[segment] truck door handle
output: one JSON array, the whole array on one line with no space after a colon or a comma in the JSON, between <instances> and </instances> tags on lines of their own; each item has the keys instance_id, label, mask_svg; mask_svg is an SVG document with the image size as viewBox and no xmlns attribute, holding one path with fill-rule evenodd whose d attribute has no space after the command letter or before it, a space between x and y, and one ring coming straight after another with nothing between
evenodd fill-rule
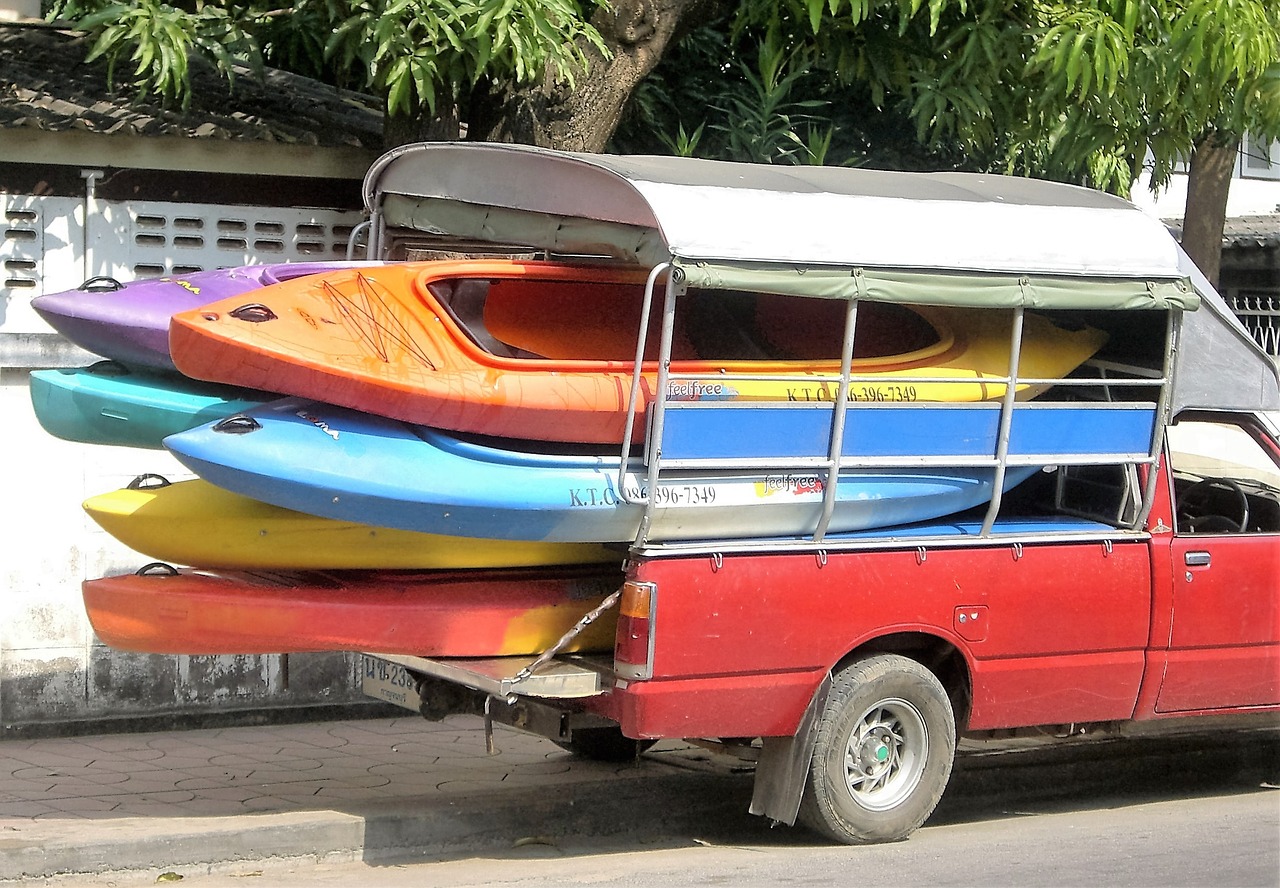
<instances>
[{"instance_id":1,"label":"truck door handle","mask_svg":"<svg viewBox=\"0 0 1280 888\"><path fill-rule=\"evenodd\" d=\"M1186 566L1197 566L1206 567L1210 565L1211 561L1211 556L1209 552L1205 551L1188 551L1184 557L1184 562Z\"/></svg>"}]
</instances>

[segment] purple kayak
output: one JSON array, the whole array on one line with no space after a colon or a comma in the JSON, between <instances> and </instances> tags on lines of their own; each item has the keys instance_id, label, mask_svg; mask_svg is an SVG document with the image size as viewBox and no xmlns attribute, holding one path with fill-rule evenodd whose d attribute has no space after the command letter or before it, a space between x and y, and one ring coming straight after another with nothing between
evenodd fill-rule
<instances>
[{"instance_id":1,"label":"purple kayak","mask_svg":"<svg viewBox=\"0 0 1280 888\"><path fill-rule=\"evenodd\" d=\"M169 353L168 329L170 317L175 312L198 308L209 303L302 276L379 263L363 262L299 262L242 266L122 283L110 277L94 277L72 290L35 297L30 304L47 323L73 343L89 351L127 365L177 372Z\"/></svg>"}]
</instances>

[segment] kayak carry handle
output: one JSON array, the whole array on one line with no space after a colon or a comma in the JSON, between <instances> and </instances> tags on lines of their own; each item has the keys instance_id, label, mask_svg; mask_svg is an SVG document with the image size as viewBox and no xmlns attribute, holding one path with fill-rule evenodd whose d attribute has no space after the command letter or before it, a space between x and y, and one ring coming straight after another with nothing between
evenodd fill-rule
<instances>
[{"instance_id":1,"label":"kayak carry handle","mask_svg":"<svg viewBox=\"0 0 1280 888\"><path fill-rule=\"evenodd\" d=\"M170 576L175 576L179 574L178 569L164 562L150 562L136 571L136 575L143 576L155 574Z\"/></svg>"},{"instance_id":2,"label":"kayak carry handle","mask_svg":"<svg viewBox=\"0 0 1280 888\"><path fill-rule=\"evenodd\" d=\"M125 285L113 277L105 275L101 275L88 278L80 285L76 289L81 291L92 292L111 292L123 289Z\"/></svg>"},{"instance_id":3,"label":"kayak carry handle","mask_svg":"<svg viewBox=\"0 0 1280 888\"><path fill-rule=\"evenodd\" d=\"M103 376L120 377L131 375L131 371L123 365L115 361L109 359L95 362L87 368L88 372Z\"/></svg>"},{"instance_id":4,"label":"kayak carry handle","mask_svg":"<svg viewBox=\"0 0 1280 888\"><path fill-rule=\"evenodd\" d=\"M277 319L277 315L266 305L259 303L250 303L231 310L228 315L236 319L252 323L260 323Z\"/></svg>"},{"instance_id":5,"label":"kayak carry handle","mask_svg":"<svg viewBox=\"0 0 1280 888\"><path fill-rule=\"evenodd\" d=\"M155 473L145 473L137 476L129 482L126 489L133 490L144 490L159 489L170 486L171 482L163 476Z\"/></svg>"},{"instance_id":6,"label":"kayak carry handle","mask_svg":"<svg viewBox=\"0 0 1280 888\"><path fill-rule=\"evenodd\" d=\"M212 426L212 431L221 433L234 434L245 434L260 429L261 425L253 418L244 414L236 414L219 421Z\"/></svg>"}]
</instances>

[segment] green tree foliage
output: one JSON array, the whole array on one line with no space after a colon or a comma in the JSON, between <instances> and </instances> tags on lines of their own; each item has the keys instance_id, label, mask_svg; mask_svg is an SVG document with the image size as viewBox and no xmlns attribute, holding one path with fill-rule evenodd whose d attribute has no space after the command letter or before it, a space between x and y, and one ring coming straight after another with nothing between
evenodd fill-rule
<instances>
[{"instance_id":1,"label":"green tree foliage","mask_svg":"<svg viewBox=\"0 0 1280 888\"><path fill-rule=\"evenodd\" d=\"M1075 181L1124 194L1150 150L1157 184L1210 133L1232 137L1246 130L1265 137L1280 134L1280 5L1268 0L745 0L681 41L635 95L615 146L784 163L876 163L985 169ZM584 48L603 49L578 0L327 0L165 3L58 0L50 12L95 35L91 57L105 56L141 87L177 101L185 100L190 59L199 54L231 75L235 62L255 68L264 62L384 96L391 116L439 115L441 97L454 109L481 78L519 84L585 70Z\"/></svg>"},{"instance_id":2,"label":"green tree foliage","mask_svg":"<svg viewBox=\"0 0 1280 888\"><path fill-rule=\"evenodd\" d=\"M56 0L49 17L71 22L96 37L88 58L106 57L115 70L121 62L133 64L132 80L139 89L185 103L189 97L188 70L194 55L209 58L230 75L236 62L257 70L265 63L385 97L388 115L436 114L441 99L454 103L483 76L523 83L532 82L549 69L570 80L586 66L582 45L604 48L576 0L303 0L288 4L266 1L171 4L152 0L126 4L104 0Z\"/></svg>"},{"instance_id":3,"label":"green tree foliage","mask_svg":"<svg viewBox=\"0 0 1280 888\"><path fill-rule=\"evenodd\" d=\"M129 79L144 94L155 93L167 100L180 102L185 106L189 99L189 68L193 55L200 55L214 62L227 77L234 80L234 68L237 63L260 69L262 61L260 49L253 35L252 24L243 17L243 9L227 6L198 4L190 10L151 0L127 4L97 0L70 0L53 4L50 17L74 22L77 28L98 36L85 60L108 59L111 78L116 78L120 61L133 64Z\"/></svg>"},{"instance_id":4,"label":"green tree foliage","mask_svg":"<svg viewBox=\"0 0 1280 888\"><path fill-rule=\"evenodd\" d=\"M1123 194L1138 173L1149 149L1153 162L1152 179L1157 186L1167 181L1177 163L1190 157L1198 143L1209 137L1234 143L1246 130L1269 140L1280 137L1280 6L1266 0L1082 0L1061 6L1043 30L1027 63L1028 74L1045 87L1024 137L1044 174L1052 175L1086 166L1093 184Z\"/></svg>"},{"instance_id":5,"label":"green tree foliage","mask_svg":"<svg viewBox=\"0 0 1280 888\"><path fill-rule=\"evenodd\" d=\"M1033 80L1045 84L1045 98L1036 104L1024 140L1041 174L1056 178L1084 167L1088 183L1124 195L1150 156L1152 181L1157 187L1167 182L1177 163L1190 160L1182 245L1211 281L1217 281L1228 193L1237 147L1245 131L1268 142L1280 136L1280 102L1276 87L1280 68L1280 6L1269 0L1083 0L1055 10L1026 66Z\"/></svg>"},{"instance_id":6,"label":"green tree foliage","mask_svg":"<svg viewBox=\"0 0 1280 888\"><path fill-rule=\"evenodd\" d=\"M670 148L706 156L791 162L862 163L908 168L916 165L903 157L878 158L876 146L913 144L924 166L978 169L1068 181L1126 195L1148 162L1154 186L1164 185L1179 162L1191 161L1183 245L1212 281L1216 279L1234 150L1244 132L1265 143L1280 136L1280 3L1263 0L745 0L728 28L721 68L683 64L691 37L671 55L682 64L662 66L659 82L645 84L617 140L622 147L635 142L645 120L658 124ZM877 119L900 124L877 133L867 123ZM752 68L750 39L761 47ZM729 101L709 99L719 86ZM909 140L901 124L908 120L914 133ZM777 59L790 68L778 77Z\"/></svg>"},{"instance_id":7,"label":"green tree foliage","mask_svg":"<svg viewBox=\"0 0 1280 888\"><path fill-rule=\"evenodd\" d=\"M1270 139L1280 131L1280 3L1256 0L747 0L732 18L686 39L641 90L618 140L623 144L642 141L639 124L659 124L670 140L685 132L684 150L749 160L763 146L773 161L809 162L813 157L795 145L811 130L830 142L826 162L875 162L869 136L915 137L914 157L933 163L1059 179L1126 194L1150 151L1157 185L1210 133L1238 135L1246 130ZM710 130L737 135L737 145L709 138ZM880 128L868 125L877 119L897 124ZM686 134L703 132L695 147ZM767 126L755 118L768 112Z\"/></svg>"},{"instance_id":8,"label":"green tree foliage","mask_svg":"<svg viewBox=\"0 0 1280 888\"><path fill-rule=\"evenodd\" d=\"M329 3L335 28L325 48L325 56L345 75L357 75L375 92L386 96L391 115L405 114L422 105L434 116L439 95L455 102L484 75L530 84L549 68L572 81L575 72L586 68L586 60L577 41L582 36L602 51L604 46L572 0L375 0L350 3Z\"/></svg>"},{"instance_id":9,"label":"green tree foliage","mask_svg":"<svg viewBox=\"0 0 1280 888\"><path fill-rule=\"evenodd\" d=\"M695 29L664 57L659 67L637 90L609 148L624 153L670 153L741 161L841 165L863 165L899 169L980 169L986 160L963 150L955 140L938 139L928 144L918 141L908 105L880 90L878 103L872 89L856 76L838 77L832 65L842 56L827 52L802 23L791 20L751 20L732 14Z\"/></svg>"}]
</instances>

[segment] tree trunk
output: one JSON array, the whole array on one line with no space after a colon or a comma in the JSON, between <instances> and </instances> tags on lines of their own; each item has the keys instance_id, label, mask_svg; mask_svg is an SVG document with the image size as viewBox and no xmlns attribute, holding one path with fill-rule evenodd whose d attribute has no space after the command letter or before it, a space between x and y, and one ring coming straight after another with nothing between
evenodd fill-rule
<instances>
[{"instance_id":1,"label":"tree trunk","mask_svg":"<svg viewBox=\"0 0 1280 888\"><path fill-rule=\"evenodd\" d=\"M1225 223L1227 199L1240 143L1240 137L1212 131L1198 141L1192 154L1189 171L1187 199L1184 213L1182 243L1183 248L1213 285L1217 287L1220 270L1223 232Z\"/></svg>"},{"instance_id":2,"label":"tree trunk","mask_svg":"<svg viewBox=\"0 0 1280 888\"><path fill-rule=\"evenodd\" d=\"M443 96L439 96L437 104L437 115L433 118L426 109L414 100L408 113L393 116L384 113L383 126L384 151L402 145L425 141L445 141L459 139L461 131L457 106Z\"/></svg>"},{"instance_id":3,"label":"tree trunk","mask_svg":"<svg viewBox=\"0 0 1280 888\"><path fill-rule=\"evenodd\" d=\"M607 7L601 5L590 22L600 33L611 55L608 59L587 47L588 71L576 72L573 84L552 72L539 83L527 86L481 85L472 96L467 133L469 140L523 143L563 150L599 153L614 133L625 106L637 85L653 70L668 47L693 23L714 11L717 0L616 0Z\"/></svg>"}]
</instances>

